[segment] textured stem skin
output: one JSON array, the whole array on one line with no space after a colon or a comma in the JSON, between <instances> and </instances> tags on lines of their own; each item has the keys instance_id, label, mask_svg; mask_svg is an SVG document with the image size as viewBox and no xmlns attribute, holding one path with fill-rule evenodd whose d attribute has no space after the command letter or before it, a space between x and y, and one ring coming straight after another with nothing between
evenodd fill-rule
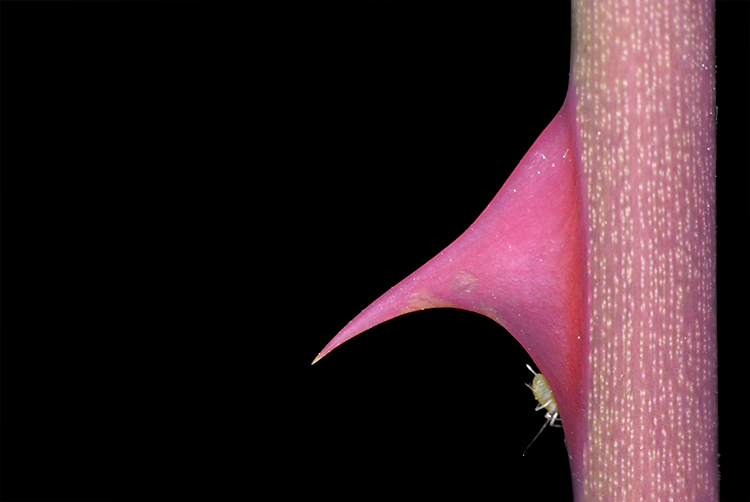
<instances>
[{"instance_id":1,"label":"textured stem skin","mask_svg":"<svg viewBox=\"0 0 750 502\"><path fill-rule=\"evenodd\" d=\"M566 102L480 217L453 244L363 310L323 348L314 363L344 342L378 324L408 312L439 307L461 308L486 315L506 327L532 356L554 392L564 426L576 500L716 500L718 495L716 369L715 241L715 110L713 40L713 3L706 0L577 0L574 4L572 70Z\"/></svg>"},{"instance_id":2,"label":"textured stem skin","mask_svg":"<svg viewBox=\"0 0 750 502\"><path fill-rule=\"evenodd\" d=\"M710 500L718 499L715 260L715 175L714 2L703 0L578 0L574 2L573 50L571 84L576 96L576 121L588 232L588 316L589 326L588 437L583 454L583 479L573 481L577 500Z\"/></svg>"}]
</instances>

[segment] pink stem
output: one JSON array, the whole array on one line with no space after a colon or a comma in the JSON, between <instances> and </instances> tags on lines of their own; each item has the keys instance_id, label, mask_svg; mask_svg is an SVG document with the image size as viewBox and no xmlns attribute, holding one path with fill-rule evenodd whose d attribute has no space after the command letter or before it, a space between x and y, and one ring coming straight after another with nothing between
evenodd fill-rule
<instances>
[{"instance_id":1,"label":"pink stem","mask_svg":"<svg viewBox=\"0 0 750 502\"><path fill-rule=\"evenodd\" d=\"M535 360L553 392L563 421L576 500L716 500L718 492L717 449L715 258L715 124L713 3L707 0L575 0L574 7L572 70L566 102L480 217L459 239L368 307L336 335L313 362L361 332L401 314L436 307L460 308L484 314L506 327Z\"/></svg>"},{"instance_id":2,"label":"pink stem","mask_svg":"<svg viewBox=\"0 0 750 502\"><path fill-rule=\"evenodd\" d=\"M588 238L588 328L589 332L588 435L582 458L582 478L574 485L578 500L714 500L718 497L717 452L715 251L715 115L713 22L714 2L705 0L664 0L656 2L637 0L577 0L574 4L573 53L571 82L575 90L579 153L586 194Z\"/></svg>"}]
</instances>

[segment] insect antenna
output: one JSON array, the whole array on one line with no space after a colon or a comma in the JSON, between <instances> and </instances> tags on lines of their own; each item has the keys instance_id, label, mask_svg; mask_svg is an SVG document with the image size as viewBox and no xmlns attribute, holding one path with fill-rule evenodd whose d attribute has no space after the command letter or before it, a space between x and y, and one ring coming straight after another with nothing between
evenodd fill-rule
<instances>
[{"instance_id":1,"label":"insect antenna","mask_svg":"<svg viewBox=\"0 0 750 502\"><path fill-rule=\"evenodd\" d=\"M528 449L534 442L539 436L542 432L545 429L552 419L552 417L551 417L547 419L547 420L532 441L527 447L524 451L522 456L525 456L525 454Z\"/></svg>"}]
</instances>

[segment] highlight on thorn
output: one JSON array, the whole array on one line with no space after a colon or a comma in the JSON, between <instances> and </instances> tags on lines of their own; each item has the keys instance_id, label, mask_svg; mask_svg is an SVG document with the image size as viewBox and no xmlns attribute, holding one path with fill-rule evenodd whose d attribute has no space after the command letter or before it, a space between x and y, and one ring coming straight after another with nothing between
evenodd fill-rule
<instances>
[{"instance_id":1,"label":"highlight on thorn","mask_svg":"<svg viewBox=\"0 0 750 502\"><path fill-rule=\"evenodd\" d=\"M528 363L526 366L534 375L532 385L526 384L532 391L539 404L535 407L535 411L546 409L545 417L547 420L532 441L524 451L523 456L534 441L538 438L541 433L548 425L561 428L561 424L555 424L555 420L560 420L556 401L550 388L546 380L542 374L535 372Z\"/></svg>"}]
</instances>

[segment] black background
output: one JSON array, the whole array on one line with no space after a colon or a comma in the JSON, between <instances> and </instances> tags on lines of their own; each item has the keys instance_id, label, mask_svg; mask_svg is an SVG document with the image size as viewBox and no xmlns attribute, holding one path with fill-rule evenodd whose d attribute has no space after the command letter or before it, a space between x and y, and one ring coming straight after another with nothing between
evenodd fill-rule
<instances>
[{"instance_id":1,"label":"black background","mask_svg":"<svg viewBox=\"0 0 750 502\"><path fill-rule=\"evenodd\" d=\"M479 315L447 309L414 313L378 326L340 347L313 368L308 364L337 331L374 299L454 241L476 218L563 103L569 74L570 8L566 2L481 3L151 4L3 5L3 251L2 498L20 500L196 499L321 500L569 500L572 496L562 429L546 430L523 458L521 454L544 422L527 387L529 356L502 327ZM747 308L748 133L746 4L719 3L717 17L720 391L722 499L741 500L748 464L747 403L743 386L748 340L744 314Z\"/></svg>"}]
</instances>

